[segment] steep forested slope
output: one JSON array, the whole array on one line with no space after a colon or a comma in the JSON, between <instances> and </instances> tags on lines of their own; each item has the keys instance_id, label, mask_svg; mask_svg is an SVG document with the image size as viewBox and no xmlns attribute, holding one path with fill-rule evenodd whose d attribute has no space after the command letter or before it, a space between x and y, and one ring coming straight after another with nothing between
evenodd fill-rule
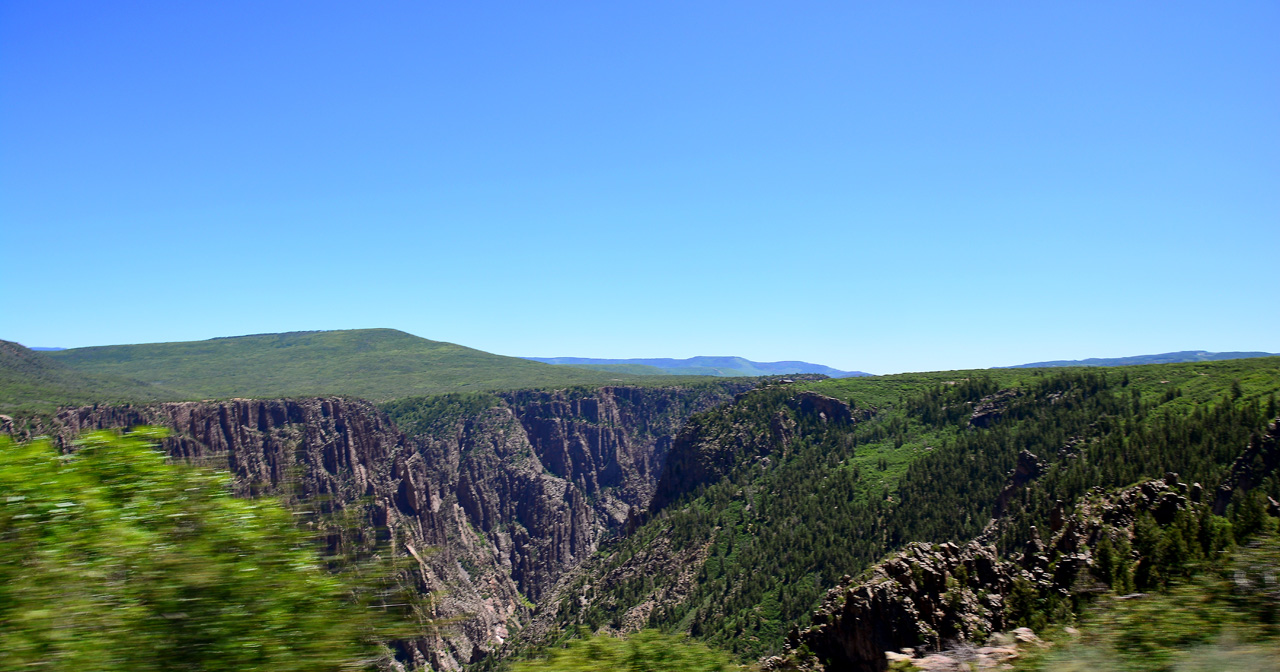
<instances>
[{"instance_id":1,"label":"steep forested slope","mask_svg":"<svg viewBox=\"0 0 1280 672\"><path fill-rule=\"evenodd\" d=\"M674 445L648 521L566 583L530 634L552 639L576 625L626 631L648 626L687 632L751 659L782 651L788 629L806 624L825 591L908 542L966 541L983 531L994 516L1002 521L992 532L1001 552L1022 552L1034 525L1047 526L1061 500L1069 507L1086 492L1120 487L1172 471L1212 492L1231 464L1276 413L1275 397L1280 388L1280 358L1107 370L951 372L805 383L809 396L792 387L772 386L747 394L733 404L693 417ZM1260 483L1261 490L1280 497L1273 478Z\"/></svg>"}]
</instances>

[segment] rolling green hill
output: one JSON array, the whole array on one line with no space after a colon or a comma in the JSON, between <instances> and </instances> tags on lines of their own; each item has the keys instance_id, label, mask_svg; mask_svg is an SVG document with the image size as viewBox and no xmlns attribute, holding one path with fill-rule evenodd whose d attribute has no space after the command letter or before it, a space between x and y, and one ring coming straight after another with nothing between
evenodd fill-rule
<instances>
[{"instance_id":1,"label":"rolling green hill","mask_svg":"<svg viewBox=\"0 0 1280 672\"><path fill-rule=\"evenodd\" d=\"M47 412L61 405L101 402L142 402L184 398L190 396L181 392L114 375L84 372L70 367L49 357L47 353L33 351L17 343L0 340L0 412Z\"/></svg>"},{"instance_id":2,"label":"rolling green hill","mask_svg":"<svg viewBox=\"0 0 1280 672\"><path fill-rule=\"evenodd\" d=\"M304 396L338 394L361 397L376 401L437 393L610 383L627 377L621 374L555 366L513 357L505 357L446 342L432 341L389 328L253 335L188 342L89 347L50 352L45 355L79 372L135 378L156 385L187 390L203 398Z\"/></svg>"}]
</instances>

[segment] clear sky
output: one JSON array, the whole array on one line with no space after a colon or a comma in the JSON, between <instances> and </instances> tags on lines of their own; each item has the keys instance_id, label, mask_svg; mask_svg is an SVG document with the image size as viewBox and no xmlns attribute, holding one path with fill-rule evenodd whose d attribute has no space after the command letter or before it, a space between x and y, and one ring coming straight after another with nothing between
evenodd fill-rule
<instances>
[{"instance_id":1,"label":"clear sky","mask_svg":"<svg viewBox=\"0 0 1280 672\"><path fill-rule=\"evenodd\" d=\"M387 327L509 355L623 357L743 356L755 360L799 359L878 373L994 366L1050 359L1119 356L1187 349L1280 351L1280 3L688 2L58 2L3 0L0 17L0 338L38 347L176 341L290 330Z\"/></svg>"}]
</instances>

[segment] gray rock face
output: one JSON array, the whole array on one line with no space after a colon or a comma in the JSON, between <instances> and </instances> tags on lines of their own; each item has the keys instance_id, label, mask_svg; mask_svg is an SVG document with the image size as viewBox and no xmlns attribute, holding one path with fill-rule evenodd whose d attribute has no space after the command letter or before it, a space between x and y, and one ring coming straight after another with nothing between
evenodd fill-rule
<instances>
[{"instance_id":1,"label":"gray rock face","mask_svg":"<svg viewBox=\"0 0 1280 672\"><path fill-rule=\"evenodd\" d=\"M568 392L516 392L502 395L502 403L431 435L405 436L370 402L338 398L175 403L122 406L92 406L63 410L45 431L66 448L81 431L148 425L170 428L162 447L174 457L231 471L238 496L274 495L289 505L320 514L342 513L362 523L351 539L330 538L330 545L380 539L418 564L404 579L432 596L432 617L451 622L444 628L394 645L401 661L451 671L485 656L526 623L534 603L566 572L594 552L601 540L624 529L630 512L647 507L675 433L689 415L726 401L749 384L722 388L606 388Z\"/></svg>"},{"instance_id":2,"label":"gray rock face","mask_svg":"<svg viewBox=\"0 0 1280 672\"><path fill-rule=\"evenodd\" d=\"M1007 389L980 399L974 407L969 422L970 426L978 428L988 428L1002 418L1009 405L1019 394L1017 390Z\"/></svg>"},{"instance_id":3,"label":"gray rock face","mask_svg":"<svg viewBox=\"0 0 1280 672\"><path fill-rule=\"evenodd\" d=\"M829 593L813 619L814 625L801 632L793 630L788 643L792 650L804 647L811 655L795 655L766 661L765 669L884 670L887 666L885 651L895 652L910 647L937 651L944 642L974 642L1004 628L1004 596L1009 593L1018 568L1011 563L999 560L994 548L975 541L962 547L951 543L936 545L914 543L873 569L857 583L851 581Z\"/></svg>"},{"instance_id":4,"label":"gray rock face","mask_svg":"<svg viewBox=\"0 0 1280 672\"><path fill-rule=\"evenodd\" d=\"M825 422L831 421L848 423L854 421L854 415L848 404L838 399L812 392L806 391L801 393L793 400L792 405L802 413L815 415Z\"/></svg>"}]
</instances>

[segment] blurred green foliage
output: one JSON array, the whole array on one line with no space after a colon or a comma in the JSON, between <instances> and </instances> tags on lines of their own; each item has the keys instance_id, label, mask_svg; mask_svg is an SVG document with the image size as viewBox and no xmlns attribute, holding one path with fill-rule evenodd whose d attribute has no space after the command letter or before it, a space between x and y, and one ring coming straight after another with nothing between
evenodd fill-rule
<instances>
[{"instance_id":1,"label":"blurred green foliage","mask_svg":"<svg viewBox=\"0 0 1280 672\"><path fill-rule=\"evenodd\" d=\"M293 524L292 515L273 500L232 498L224 475L168 462L152 445L161 435L158 430L141 430L122 436L102 431L84 436L73 453L62 454L44 440L17 444L0 435L0 669L119 670L305 670L309 672L371 668L379 655L378 639L389 634L389 612L374 608L348 572L336 573L325 569L312 539Z\"/></svg>"},{"instance_id":2,"label":"blurred green foliage","mask_svg":"<svg viewBox=\"0 0 1280 672\"><path fill-rule=\"evenodd\" d=\"M570 641L565 648L553 649L547 658L517 663L512 672L723 672L740 669L726 654L711 649L701 643L680 637L662 634L654 630L646 630L624 639L603 635Z\"/></svg>"},{"instance_id":3,"label":"blurred green foliage","mask_svg":"<svg viewBox=\"0 0 1280 672\"><path fill-rule=\"evenodd\" d=\"M1146 672L1185 670L1275 670L1280 659L1280 584L1275 580L1280 561L1280 542L1273 519L1263 523L1264 532L1240 548L1220 567L1171 584L1166 591L1133 599L1118 600L1106 595L1083 611L1074 636L1062 631L1047 633L1056 644L1048 650L1031 650L1016 664L1019 670L1060 670Z\"/></svg>"}]
</instances>

